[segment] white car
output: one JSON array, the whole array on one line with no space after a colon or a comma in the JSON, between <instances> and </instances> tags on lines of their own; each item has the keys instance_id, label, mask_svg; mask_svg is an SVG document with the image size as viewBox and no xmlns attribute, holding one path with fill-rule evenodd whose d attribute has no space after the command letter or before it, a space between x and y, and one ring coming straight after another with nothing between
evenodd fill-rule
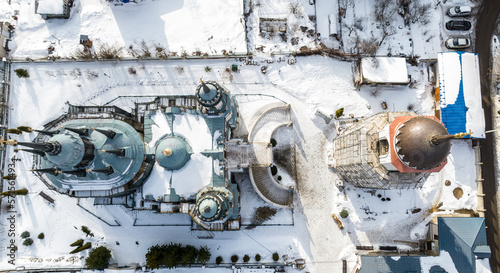
<instances>
[{"instance_id":1,"label":"white car","mask_svg":"<svg viewBox=\"0 0 500 273\"><path fill-rule=\"evenodd\" d=\"M466 38L450 38L446 40L445 45L447 48L452 49L461 49L470 47L470 39Z\"/></svg>"},{"instance_id":2,"label":"white car","mask_svg":"<svg viewBox=\"0 0 500 273\"><path fill-rule=\"evenodd\" d=\"M447 14L452 17L469 15L471 12L471 7L469 6L457 6L449 8Z\"/></svg>"}]
</instances>

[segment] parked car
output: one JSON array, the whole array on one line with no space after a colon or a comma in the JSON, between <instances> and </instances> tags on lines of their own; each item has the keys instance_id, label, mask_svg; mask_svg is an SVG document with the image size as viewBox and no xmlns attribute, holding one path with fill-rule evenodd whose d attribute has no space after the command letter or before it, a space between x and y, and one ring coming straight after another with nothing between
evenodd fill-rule
<instances>
[{"instance_id":1,"label":"parked car","mask_svg":"<svg viewBox=\"0 0 500 273\"><path fill-rule=\"evenodd\" d=\"M470 39L466 38L450 38L446 40L445 45L447 48L452 49L461 49L470 47L471 41L470 43Z\"/></svg>"},{"instance_id":2,"label":"parked car","mask_svg":"<svg viewBox=\"0 0 500 273\"><path fill-rule=\"evenodd\" d=\"M451 20L446 23L446 29L451 30L468 30L471 28L471 24L469 21L465 20Z\"/></svg>"},{"instance_id":3,"label":"parked car","mask_svg":"<svg viewBox=\"0 0 500 273\"><path fill-rule=\"evenodd\" d=\"M453 17L460 16L465 16L470 14L471 12L471 7L469 6L455 6L450 8L449 8L447 13L448 15Z\"/></svg>"}]
</instances>

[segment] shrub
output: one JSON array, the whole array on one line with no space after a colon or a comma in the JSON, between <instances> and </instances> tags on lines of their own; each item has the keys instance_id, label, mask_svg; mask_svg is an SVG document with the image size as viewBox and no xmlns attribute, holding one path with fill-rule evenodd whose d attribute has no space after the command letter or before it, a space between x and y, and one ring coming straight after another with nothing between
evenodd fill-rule
<instances>
[{"instance_id":1,"label":"shrub","mask_svg":"<svg viewBox=\"0 0 500 273\"><path fill-rule=\"evenodd\" d=\"M136 74L137 72L135 68L133 67L129 67L128 69L128 73L131 74Z\"/></svg>"},{"instance_id":2,"label":"shrub","mask_svg":"<svg viewBox=\"0 0 500 273\"><path fill-rule=\"evenodd\" d=\"M17 68L19 69L15 69L14 71L19 78L29 78L30 75L28 71L25 69Z\"/></svg>"},{"instance_id":3,"label":"shrub","mask_svg":"<svg viewBox=\"0 0 500 273\"><path fill-rule=\"evenodd\" d=\"M75 52L72 57L76 59L84 59L89 60L87 59L92 59L96 58L96 54L93 50L89 48L85 48L79 47Z\"/></svg>"},{"instance_id":4,"label":"shrub","mask_svg":"<svg viewBox=\"0 0 500 273\"><path fill-rule=\"evenodd\" d=\"M113 45L103 44L99 49L97 54L98 58L103 59L121 59L122 57L122 47L116 46L118 45Z\"/></svg>"},{"instance_id":5,"label":"shrub","mask_svg":"<svg viewBox=\"0 0 500 273\"><path fill-rule=\"evenodd\" d=\"M69 245L73 247L78 246L82 246L84 241L83 239L80 239L76 241Z\"/></svg>"},{"instance_id":6,"label":"shrub","mask_svg":"<svg viewBox=\"0 0 500 273\"><path fill-rule=\"evenodd\" d=\"M208 72L206 73L211 72L212 68L208 66L205 67L205 72Z\"/></svg>"},{"instance_id":7,"label":"shrub","mask_svg":"<svg viewBox=\"0 0 500 273\"><path fill-rule=\"evenodd\" d=\"M38 235L38 239L44 239L45 235L44 237L44 233L41 233Z\"/></svg>"},{"instance_id":8,"label":"shrub","mask_svg":"<svg viewBox=\"0 0 500 273\"><path fill-rule=\"evenodd\" d=\"M23 241L23 245L28 246L32 245L33 244L33 240L30 238L28 238Z\"/></svg>"},{"instance_id":9,"label":"shrub","mask_svg":"<svg viewBox=\"0 0 500 273\"><path fill-rule=\"evenodd\" d=\"M342 209L342 211L340 213L340 217L345 218L349 216L349 214L347 210L346 209Z\"/></svg>"},{"instance_id":10,"label":"shrub","mask_svg":"<svg viewBox=\"0 0 500 273\"><path fill-rule=\"evenodd\" d=\"M146 263L149 268L153 269L157 269L163 266L170 268L176 267L182 260L184 249L181 244L171 243L167 245L156 245L149 248L148 253L146 253Z\"/></svg>"},{"instance_id":11,"label":"shrub","mask_svg":"<svg viewBox=\"0 0 500 273\"><path fill-rule=\"evenodd\" d=\"M194 246L190 245L188 245L181 249L181 253L182 252L180 263L184 266L188 264L192 264L196 262L196 258L198 254L198 250Z\"/></svg>"},{"instance_id":12,"label":"shrub","mask_svg":"<svg viewBox=\"0 0 500 273\"><path fill-rule=\"evenodd\" d=\"M246 264L250 259L249 255L244 255L243 260Z\"/></svg>"},{"instance_id":13,"label":"shrub","mask_svg":"<svg viewBox=\"0 0 500 273\"><path fill-rule=\"evenodd\" d=\"M219 265L222 263L223 259L221 256L218 256L216 259L216 264Z\"/></svg>"},{"instance_id":14,"label":"shrub","mask_svg":"<svg viewBox=\"0 0 500 273\"><path fill-rule=\"evenodd\" d=\"M16 134L18 135L22 133L22 131L18 129L14 128L10 128L12 129L8 129L7 128L6 133L12 134Z\"/></svg>"},{"instance_id":15,"label":"shrub","mask_svg":"<svg viewBox=\"0 0 500 273\"><path fill-rule=\"evenodd\" d=\"M256 254L255 257L255 259L258 263L261 259L261 255L260 254Z\"/></svg>"},{"instance_id":16,"label":"shrub","mask_svg":"<svg viewBox=\"0 0 500 273\"><path fill-rule=\"evenodd\" d=\"M278 172L278 170L276 166L274 165L273 165L269 168L271 168L271 173L273 176L277 174Z\"/></svg>"},{"instance_id":17,"label":"shrub","mask_svg":"<svg viewBox=\"0 0 500 273\"><path fill-rule=\"evenodd\" d=\"M262 207L258 207L255 212L254 215L254 219L255 219L259 222L263 222L268 220L270 219L276 214L277 210L277 209L266 206Z\"/></svg>"},{"instance_id":18,"label":"shrub","mask_svg":"<svg viewBox=\"0 0 500 273\"><path fill-rule=\"evenodd\" d=\"M266 221L270 219L276 214L277 210L277 209L266 206L262 206L264 207L258 207L252 216L252 224L245 229L250 229L255 228L255 226L259 225Z\"/></svg>"},{"instance_id":19,"label":"shrub","mask_svg":"<svg viewBox=\"0 0 500 273\"><path fill-rule=\"evenodd\" d=\"M277 141L273 138L271 138L270 142L272 147L275 147L277 145Z\"/></svg>"},{"instance_id":20,"label":"shrub","mask_svg":"<svg viewBox=\"0 0 500 273\"><path fill-rule=\"evenodd\" d=\"M93 237L94 237L94 234L89 230L91 229L87 229L89 228L85 226L81 226L81 231L85 233L87 238L88 236Z\"/></svg>"},{"instance_id":21,"label":"shrub","mask_svg":"<svg viewBox=\"0 0 500 273\"><path fill-rule=\"evenodd\" d=\"M27 189L18 189L20 190L15 190L7 191L0 193L0 196L12 196L23 195L27 195L28 191ZM23 233L24 235L24 232ZM29 235L28 236L29 238Z\"/></svg>"},{"instance_id":22,"label":"shrub","mask_svg":"<svg viewBox=\"0 0 500 273\"><path fill-rule=\"evenodd\" d=\"M100 246L90 251L87 258L86 257L85 264L86 268L91 269L102 270L108 267L110 258L111 258L111 251L105 247L104 246Z\"/></svg>"},{"instance_id":23,"label":"shrub","mask_svg":"<svg viewBox=\"0 0 500 273\"><path fill-rule=\"evenodd\" d=\"M234 263L236 263L237 262L239 258L238 255L232 255L231 257L231 261Z\"/></svg>"},{"instance_id":24,"label":"shrub","mask_svg":"<svg viewBox=\"0 0 500 273\"><path fill-rule=\"evenodd\" d=\"M344 108L342 108L338 109L335 113L335 118L338 118L342 116L344 111Z\"/></svg>"},{"instance_id":25,"label":"shrub","mask_svg":"<svg viewBox=\"0 0 500 273\"><path fill-rule=\"evenodd\" d=\"M83 250L91 248L92 246L90 242L88 242L83 245L76 248L74 250L69 253L72 254L73 254L83 251Z\"/></svg>"},{"instance_id":26,"label":"shrub","mask_svg":"<svg viewBox=\"0 0 500 273\"><path fill-rule=\"evenodd\" d=\"M198 250L197 261L197 262L203 264L207 263L210 259L211 255L210 250L207 246L203 246Z\"/></svg>"},{"instance_id":27,"label":"shrub","mask_svg":"<svg viewBox=\"0 0 500 273\"><path fill-rule=\"evenodd\" d=\"M279 259L279 255L276 251L275 253L273 253L272 257L275 262L277 262Z\"/></svg>"},{"instance_id":28,"label":"shrub","mask_svg":"<svg viewBox=\"0 0 500 273\"><path fill-rule=\"evenodd\" d=\"M30 233L27 231L23 231L25 232L21 233L20 237L24 239L30 237Z\"/></svg>"}]
</instances>

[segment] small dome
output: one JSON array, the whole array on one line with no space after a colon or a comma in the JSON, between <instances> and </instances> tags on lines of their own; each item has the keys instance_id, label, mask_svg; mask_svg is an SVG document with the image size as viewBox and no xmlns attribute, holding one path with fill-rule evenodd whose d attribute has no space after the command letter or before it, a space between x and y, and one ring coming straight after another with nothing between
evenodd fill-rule
<instances>
[{"instance_id":1,"label":"small dome","mask_svg":"<svg viewBox=\"0 0 500 273\"><path fill-rule=\"evenodd\" d=\"M182 137L178 136L168 136L160 141L156 149L156 159L159 164L166 169L171 170L177 170L183 168L190 159L192 153L192 149L188 142Z\"/></svg>"},{"instance_id":2,"label":"small dome","mask_svg":"<svg viewBox=\"0 0 500 273\"><path fill-rule=\"evenodd\" d=\"M439 166L441 163L445 161L450 151L451 145L450 141L446 141L436 144L432 142L432 137L440 135L448 135L446 128L439 122L431 118L423 117L416 117L407 121L400 127L396 133L396 142L395 146L399 159L406 165L414 169L421 170L428 170Z\"/></svg>"},{"instance_id":3,"label":"small dome","mask_svg":"<svg viewBox=\"0 0 500 273\"><path fill-rule=\"evenodd\" d=\"M212 219L217 213L219 209L219 206L215 200L211 198L206 198L201 201L198 207L199 214L205 218L208 219Z\"/></svg>"},{"instance_id":4,"label":"small dome","mask_svg":"<svg viewBox=\"0 0 500 273\"><path fill-rule=\"evenodd\" d=\"M197 202L197 208L196 206L197 216L204 221L210 222L220 220L226 216L229 205L227 199L223 193L218 191L210 191L201 195Z\"/></svg>"},{"instance_id":5,"label":"small dome","mask_svg":"<svg viewBox=\"0 0 500 273\"><path fill-rule=\"evenodd\" d=\"M216 105L221 101L222 97L221 90L219 90L217 84L213 82L204 82L198 86L196 94L197 101L202 105L206 107L211 107Z\"/></svg>"},{"instance_id":6,"label":"small dome","mask_svg":"<svg viewBox=\"0 0 500 273\"><path fill-rule=\"evenodd\" d=\"M49 143L56 143L60 146L61 150L58 154L54 155L47 154L48 161L52 163L56 167L63 169L73 168L75 166L80 163L84 156L85 152L85 148L83 140L79 137L68 133L64 134L60 133L55 135L48 140Z\"/></svg>"}]
</instances>

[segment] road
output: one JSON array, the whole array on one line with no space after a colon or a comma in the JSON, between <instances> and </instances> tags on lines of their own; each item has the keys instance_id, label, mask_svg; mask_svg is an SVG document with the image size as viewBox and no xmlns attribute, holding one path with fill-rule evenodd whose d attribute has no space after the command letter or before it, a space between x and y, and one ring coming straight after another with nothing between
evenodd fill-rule
<instances>
[{"instance_id":1,"label":"road","mask_svg":"<svg viewBox=\"0 0 500 273\"><path fill-rule=\"evenodd\" d=\"M485 111L485 116L486 130L492 130L492 111L490 103L490 83L488 73L490 70L491 51L490 53L491 38L495 27L495 23L500 13L500 4L498 0L487 0L483 3L476 26L476 48L479 58L481 81L481 91L483 98L483 107ZM500 241L496 195L497 191L494 167L493 143L492 139L493 135L489 134L486 139L481 141L481 148L483 173L484 183L483 183L485 195L484 203L486 211L485 216L488 244L491 248L492 254L490 261L491 268L493 273L500 273L499 260L500 262L500 254L499 243Z\"/></svg>"}]
</instances>

